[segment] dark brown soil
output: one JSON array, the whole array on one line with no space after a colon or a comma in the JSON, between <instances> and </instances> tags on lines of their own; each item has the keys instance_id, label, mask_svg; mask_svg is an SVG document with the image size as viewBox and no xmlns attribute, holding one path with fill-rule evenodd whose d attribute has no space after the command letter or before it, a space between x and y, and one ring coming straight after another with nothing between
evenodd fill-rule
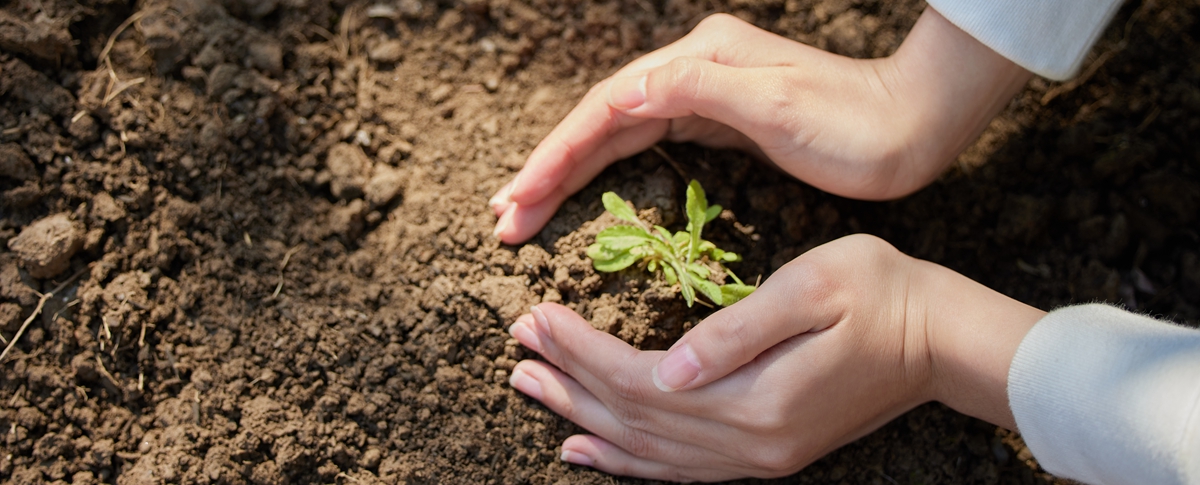
<instances>
[{"instance_id":1,"label":"dark brown soil","mask_svg":"<svg viewBox=\"0 0 1200 485\"><path fill-rule=\"evenodd\" d=\"M884 56L897 47L924 5L873 0L765 0L570 2L504 0L351 2L347 0L47 0L0 2L0 332L9 340L39 304L39 295L78 275L49 299L4 362L0 385L0 478L10 483L612 483L638 483L557 462L557 444L579 429L507 387L506 374L526 354L505 333L506 325L534 301L562 301L610 332L644 348L663 348L710 311L686 308L659 283L633 274L597 275L582 254L602 215L598 194L613 189L677 228L684 180L654 152L620 163L567 203L545 231L522 247L501 246L489 236L494 220L484 203L589 86L638 55L677 38L710 12L729 11L770 30L851 56ZM1083 82L1063 85L1035 79L962 160L961 167L915 196L892 203L849 202L786 179L741 154L665 144L664 150L737 216L716 221L710 235L718 244L746 255L738 274L763 277L803 251L847 233L868 232L1040 308L1100 299L1193 325L1200 321L1200 21L1196 2L1133 2L1122 9L1088 61ZM801 483L1053 483L1016 435L928 404L785 481Z\"/></svg>"}]
</instances>

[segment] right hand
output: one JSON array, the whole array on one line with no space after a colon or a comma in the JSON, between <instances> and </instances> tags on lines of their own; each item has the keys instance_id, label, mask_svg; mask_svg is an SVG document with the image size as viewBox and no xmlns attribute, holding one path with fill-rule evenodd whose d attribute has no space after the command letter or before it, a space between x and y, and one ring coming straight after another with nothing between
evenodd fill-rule
<instances>
[{"instance_id":1,"label":"right hand","mask_svg":"<svg viewBox=\"0 0 1200 485\"><path fill-rule=\"evenodd\" d=\"M749 297L710 316L682 337L668 352L637 350L608 333L596 330L568 307L542 303L511 325L511 335L548 361L524 360L512 371L511 385L592 433L569 437L562 445L564 460L616 474L677 481L713 481L750 476L773 477L791 474L829 452L864 435L919 404L936 399L966 413L1012 428L1006 390L1008 366L1023 335L1044 313L1005 297L945 268L904 255L878 238L855 234L815 248L780 269Z\"/></svg>"},{"instance_id":2,"label":"right hand","mask_svg":"<svg viewBox=\"0 0 1200 485\"><path fill-rule=\"evenodd\" d=\"M488 202L499 219L494 233L505 243L523 242L540 230L566 198L583 187L610 163L640 152L664 139L676 142L696 142L710 147L742 149L778 165L781 169L824 191L852 198L876 200L900 197L927 185L978 135L996 113L1026 81L1030 74L972 38L931 9L927 9L897 53L884 59L861 60L839 56L766 32L729 15L711 15L681 40L642 57L595 85L557 127L532 151L523 169Z\"/></svg>"}]
</instances>

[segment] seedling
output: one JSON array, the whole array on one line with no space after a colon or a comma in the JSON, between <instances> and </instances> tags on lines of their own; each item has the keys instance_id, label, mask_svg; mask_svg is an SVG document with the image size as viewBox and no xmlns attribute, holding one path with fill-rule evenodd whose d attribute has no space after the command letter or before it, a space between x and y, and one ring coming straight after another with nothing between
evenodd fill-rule
<instances>
[{"instance_id":1,"label":"seedling","mask_svg":"<svg viewBox=\"0 0 1200 485\"><path fill-rule=\"evenodd\" d=\"M698 182L693 179L687 187L685 212L689 221L686 230L673 233L659 225L651 226L638 218L634 210L614 192L605 192L601 198L605 209L619 219L632 224L612 226L598 233L594 244L588 247L587 254L593 261L594 269L603 272L617 272L640 262L650 273L661 270L668 284L678 285L688 307L692 306L698 292L718 306L729 306L751 294L757 287L745 284L723 264L740 261L741 257L735 253L721 250L712 243L701 238L703 226L717 217L723 209L718 205L709 206L704 191ZM713 272L713 264L736 282L719 285L709 279ZM705 259L711 264L704 264Z\"/></svg>"}]
</instances>

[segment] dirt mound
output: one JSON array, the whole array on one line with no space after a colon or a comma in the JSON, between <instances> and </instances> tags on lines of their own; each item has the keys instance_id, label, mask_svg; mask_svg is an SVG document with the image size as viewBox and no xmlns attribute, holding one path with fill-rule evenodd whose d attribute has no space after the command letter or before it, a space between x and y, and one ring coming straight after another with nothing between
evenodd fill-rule
<instances>
[{"instance_id":1,"label":"dirt mound","mask_svg":"<svg viewBox=\"0 0 1200 485\"><path fill-rule=\"evenodd\" d=\"M726 11L793 38L856 57L885 55L897 47L923 6L880 1L574 2L475 0L453 5L429 2L138 0L45 1L0 5L0 249L0 322L0 330L10 339L47 292L78 271L81 278L52 295L6 359L0 383L0 477L12 483L369 483L637 483L560 463L556 445L579 429L507 387L507 374L526 354L504 330L531 303L554 300L574 308L600 328L644 348L663 348L710 312L686 307L664 284L642 273L597 274L583 255L591 237L607 224L599 194L614 189L657 222L679 229L684 178L653 151L620 163L567 203L544 232L522 247L500 246L485 201L520 167L529 151L589 87L627 61L679 37L710 12ZM1193 324L1200 320L1200 267L1195 226L1200 200L1200 84L1194 3L1164 2L1126 5L1096 50L1113 53L1086 82L1072 90L1036 79L962 159L962 167L913 197L890 203L848 202L787 179L741 154L670 145L662 148L731 212L706 227L706 237L745 256L738 274L763 277L803 251L850 232L874 232L911 254L949 266L1010 295L1043 308L1100 299ZM787 483L1048 483L1018 436L929 404L815 464Z\"/></svg>"}]
</instances>

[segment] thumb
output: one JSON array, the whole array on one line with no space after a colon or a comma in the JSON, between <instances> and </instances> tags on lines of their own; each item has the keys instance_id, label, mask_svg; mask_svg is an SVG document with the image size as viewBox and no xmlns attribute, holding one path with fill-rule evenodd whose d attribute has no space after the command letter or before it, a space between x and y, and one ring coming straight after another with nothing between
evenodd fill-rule
<instances>
[{"instance_id":1,"label":"thumb","mask_svg":"<svg viewBox=\"0 0 1200 485\"><path fill-rule=\"evenodd\" d=\"M797 260L789 264L748 297L711 315L677 341L652 371L654 385L665 392L697 388L726 376L778 344L795 336L828 328L842 317L830 298L829 276L813 265Z\"/></svg>"},{"instance_id":2,"label":"thumb","mask_svg":"<svg viewBox=\"0 0 1200 485\"><path fill-rule=\"evenodd\" d=\"M665 64L639 73L613 78L608 88L608 105L633 117L665 119L678 118L694 115L720 122L746 134L764 123L765 105L772 93L777 93L775 77L769 73L777 71L770 68L741 68L729 66L694 57L678 57Z\"/></svg>"}]
</instances>

